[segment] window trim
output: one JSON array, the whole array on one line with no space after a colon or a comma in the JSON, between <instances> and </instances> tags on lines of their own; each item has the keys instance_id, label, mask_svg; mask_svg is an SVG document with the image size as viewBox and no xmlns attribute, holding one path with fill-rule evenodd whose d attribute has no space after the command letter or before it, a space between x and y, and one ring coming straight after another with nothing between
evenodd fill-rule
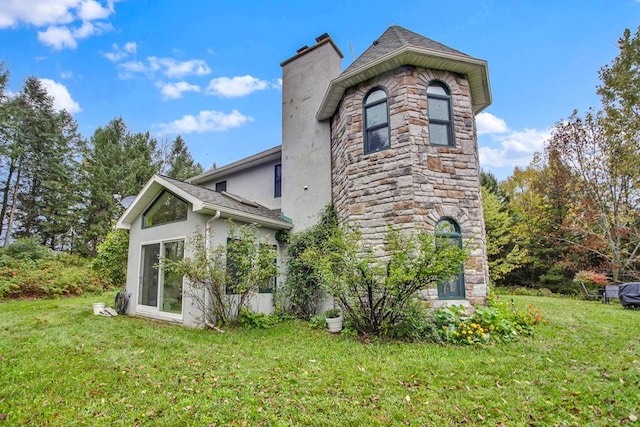
<instances>
[{"instance_id":1,"label":"window trim","mask_svg":"<svg viewBox=\"0 0 640 427\"><path fill-rule=\"evenodd\" d=\"M455 238L460 248L462 248L463 240L461 229L459 223L452 218L448 217L442 217L437 222L434 230L436 245L438 244L438 238L446 238L450 239ZM460 273L455 277L450 280L458 282L458 286L459 293L455 294L451 293L445 293L443 287L444 283L438 283L437 286L438 300L455 300L466 299L466 288L464 266L464 262L462 262L460 266ZM454 232L448 232L440 233L438 230L438 226L445 222L452 224L455 230Z\"/></svg>"},{"instance_id":2,"label":"window trim","mask_svg":"<svg viewBox=\"0 0 640 427\"><path fill-rule=\"evenodd\" d=\"M426 90L427 100L427 116L429 131L429 141L430 145L442 147L455 147L455 132L453 120L453 112L451 90L447 84L439 80L433 80L428 83ZM449 120L436 119L430 117L429 104L429 98L447 101L448 106ZM446 144L437 143L432 140L431 124L438 125L447 125L447 138L448 140ZM429 93L429 87L441 87L447 94L446 96L439 94Z\"/></svg>"},{"instance_id":3,"label":"window trim","mask_svg":"<svg viewBox=\"0 0 640 427\"><path fill-rule=\"evenodd\" d=\"M365 155L380 152L391 148L390 127L389 104L388 100L389 96L385 87L381 86L375 86L369 90L363 99L363 113L362 117L363 119L362 123L363 129L363 151ZM381 148L376 150L369 150L369 132L385 128L387 129L388 147ZM367 110L383 103L385 104L386 115L386 119L385 123L367 127ZM378 100L367 103L367 99L376 91L380 91L384 92L385 96L383 99Z\"/></svg>"}]
</instances>

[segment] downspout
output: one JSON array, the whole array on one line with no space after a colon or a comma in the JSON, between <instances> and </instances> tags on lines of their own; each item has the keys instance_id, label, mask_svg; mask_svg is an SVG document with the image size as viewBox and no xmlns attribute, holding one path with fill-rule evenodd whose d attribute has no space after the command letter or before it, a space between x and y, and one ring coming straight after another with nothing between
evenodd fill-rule
<instances>
[{"instance_id":1,"label":"downspout","mask_svg":"<svg viewBox=\"0 0 640 427\"><path fill-rule=\"evenodd\" d=\"M205 230L205 253L208 257L211 248L212 226L212 222L220 218L220 211L217 209L215 215L210 218L206 223ZM212 329L215 329L215 325L210 322L209 318L209 308L211 303L210 299L210 295L207 289L205 287L204 302L204 322L206 326Z\"/></svg>"}]
</instances>

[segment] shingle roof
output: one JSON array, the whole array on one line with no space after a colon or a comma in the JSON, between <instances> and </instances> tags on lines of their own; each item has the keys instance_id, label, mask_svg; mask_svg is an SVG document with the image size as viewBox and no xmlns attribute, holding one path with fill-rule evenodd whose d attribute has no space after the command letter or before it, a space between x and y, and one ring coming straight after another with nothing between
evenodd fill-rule
<instances>
[{"instance_id":1,"label":"shingle roof","mask_svg":"<svg viewBox=\"0 0 640 427\"><path fill-rule=\"evenodd\" d=\"M163 175L162 178L201 201L205 203L221 207L262 217L273 220L281 220L280 210L271 210L265 207L242 198L242 197L215 191L211 189L188 183L172 178Z\"/></svg>"},{"instance_id":2,"label":"shingle roof","mask_svg":"<svg viewBox=\"0 0 640 427\"><path fill-rule=\"evenodd\" d=\"M381 74L404 65L409 65L429 69L442 70L466 75L471 89L473 108L475 115L480 112L491 104L491 94L487 63L483 60L475 58L398 26L392 26L385 31L372 45L338 76L330 82L324 97L316 114L316 119L320 121L326 120L333 116L346 90Z\"/></svg>"},{"instance_id":3,"label":"shingle roof","mask_svg":"<svg viewBox=\"0 0 640 427\"><path fill-rule=\"evenodd\" d=\"M360 67L382 56L402 47L411 45L416 47L460 55L468 57L466 54L399 26L391 26L362 54L351 64L345 69L343 73L347 73L352 70Z\"/></svg>"}]
</instances>

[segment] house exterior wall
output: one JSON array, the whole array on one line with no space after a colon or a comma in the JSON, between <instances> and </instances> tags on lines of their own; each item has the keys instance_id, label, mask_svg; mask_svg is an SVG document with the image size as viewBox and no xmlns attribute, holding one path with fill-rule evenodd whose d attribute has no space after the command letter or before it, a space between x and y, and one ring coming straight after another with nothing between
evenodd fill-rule
<instances>
[{"instance_id":1,"label":"house exterior wall","mask_svg":"<svg viewBox=\"0 0 640 427\"><path fill-rule=\"evenodd\" d=\"M325 39L314 46L286 61L282 65L283 77L282 100L282 135L283 195L281 207L284 214L293 219L294 231L300 231L314 224L317 220L317 215L331 200L331 181L330 126L328 121L318 122L315 117L329 82L341 73L341 54L330 39Z\"/></svg>"},{"instance_id":2,"label":"house exterior wall","mask_svg":"<svg viewBox=\"0 0 640 427\"><path fill-rule=\"evenodd\" d=\"M268 207L274 209L280 209L282 197L274 198L275 172L275 166L282 163L279 159L263 163L257 165L239 172L216 176L213 179L197 184L215 190L215 184L221 181L227 181L227 192L239 195L249 200L259 202Z\"/></svg>"},{"instance_id":3,"label":"house exterior wall","mask_svg":"<svg viewBox=\"0 0 640 427\"><path fill-rule=\"evenodd\" d=\"M203 231L206 221L204 216L191 211L191 206L188 207L187 220L175 222L147 228L142 228L142 215L138 216L132 224L129 233L129 246L126 291L131 294L128 306L128 313L134 315L140 315L192 325L196 325L198 313L194 310L196 303L190 296L188 292L183 292L183 298L182 315L171 314L156 310L150 310L143 306L138 305L140 285L142 281L142 273L141 262L143 245L182 239L185 239L185 256L189 256L189 240L197 228Z\"/></svg>"},{"instance_id":4,"label":"house exterior wall","mask_svg":"<svg viewBox=\"0 0 640 427\"><path fill-rule=\"evenodd\" d=\"M364 241L373 247L380 246L383 241L387 224L410 231L424 230L433 232L437 221L445 217L455 220L460 226L464 241L471 243L473 251L465 266L465 282L466 300L453 303L484 304L487 295L488 275L480 183L480 175L475 124L470 91L466 77L449 72L404 66L375 77L347 90L332 120L331 148L333 165L332 182L335 208L341 218L360 228ZM426 89L431 79L445 82L451 90L455 140L455 147L434 146L429 144ZM367 93L376 86L382 86L387 91L391 145L389 149L364 155L363 132L363 100ZM436 288L424 291L423 297L438 305Z\"/></svg>"},{"instance_id":5,"label":"house exterior wall","mask_svg":"<svg viewBox=\"0 0 640 427\"><path fill-rule=\"evenodd\" d=\"M200 327L204 325L204 318L199 301L204 301L204 292L193 290L185 278L183 285L183 302L181 315L168 313L142 306L138 304L140 285L142 281L142 270L141 266L142 246L155 243L185 239L185 257L192 256L192 248L190 243L196 231L208 235L211 247L224 246L229 235L229 225L224 218L212 219L213 216L193 212L190 204L186 220L142 229L142 214L133 222L130 229L126 291L131 293L127 311L132 315L140 315L153 318L181 323L187 326ZM273 293L258 293L249 302L249 307L253 312L270 313L274 311ZM277 245L275 238L276 231L262 226L257 232L259 240L265 239L269 244ZM279 248L278 261L283 256ZM279 276L277 280L278 284L283 281ZM209 222L209 231L206 230Z\"/></svg>"}]
</instances>

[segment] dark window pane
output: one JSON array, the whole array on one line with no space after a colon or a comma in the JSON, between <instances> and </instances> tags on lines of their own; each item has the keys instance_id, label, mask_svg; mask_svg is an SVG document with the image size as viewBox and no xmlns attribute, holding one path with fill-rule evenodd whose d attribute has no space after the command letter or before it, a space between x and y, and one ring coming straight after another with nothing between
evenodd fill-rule
<instances>
[{"instance_id":1,"label":"dark window pane","mask_svg":"<svg viewBox=\"0 0 640 427\"><path fill-rule=\"evenodd\" d=\"M226 181L222 181L215 184L215 191L220 192L226 191L227 189L227 183Z\"/></svg>"},{"instance_id":2,"label":"dark window pane","mask_svg":"<svg viewBox=\"0 0 640 427\"><path fill-rule=\"evenodd\" d=\"M162 300L162 311L167 312L180 314L182 311L182 294L183 276L174 272L164 271L163 277ZM177 241L173 242L169 242L164 245L165 254L165 258L171 261L178 261L182 259L184 255L184 241Z\"/></svg>"},{"instance_id":3,"label":"dark window pane","mask_svg":"<svg viewBox=\"0 0 640 427\"><path fill-rule=\"evenodd\" d=\"M372 152L379 151L384 149L389 148L390 144L389 137L388 127L384 127L379 129L367 132L367 142L368 146L366 152Z\"/></svg>"},{"instance_id":4,"label":"dark window pane","mask_svg":"<svg viewBox=\"0 0 640 427\"><path fill-rule=\"evenodd\" d=\"M445 99L441 99L428 97L429 119L432 119L446 121L450 121L450 116L449 101Z\"/></svg>"},{"instance_id":5,"label":"dark window pane","mask_svg":"<svg viewBox=\"0 0 640 427\"><path fill-rule=\"evenodd\" d=\"M449 126L446 124L441 124L429 123L429 136L431 144L436 145L450 145L449 132Z\"/></svg>"},{"instance_id":6,"label":"dark window pane","mask_svg":"<svg viewBox=\"0 0 640 427\"><path fill-rule=\"evenodd\" d=\"M142 281L138 300L138 304L148 306L157 307L158 281L158 270L157 265L159 261L160 249L160 244L154 244L150 245L146 245L142 247Z\"/></svg>"},{"instance_id":7,"label":"dark window pane","mask_svg":"<svg viewBox=\"0 0 640 427\"><path fill-rule=\"evenodd\" d=\"M382 103L371 107L367 107L366 112L366 127L369 128L373 126L387 123L387 103Z\"/></svg>"},{"instance_id":8,"label":"dark window pane","mask_svg":"<svg viewBox=\"0 0 640 427\"><path fill-rule=\"evenodd\" d=\"M165 190L148 209L143 215L143 228L155 226L171 222L179 221L187 219L187 203Z\"/></svg>"},{"instance_id":9,"label":"dark window pane","mask_svg":"<svg viewBox=\"0 0 640 427\"><path fill-rule=\"evenodd\" d=\"M365 99L365 104L369 104L374 102L377 101L382 100L386 98L386 93L382 90L376 90L367 96L366 101Z\"/></svg>"},{"instance_id":10,"label":"dark window pane","mask_svg":"<svg viewBox=\"0 0 640 427\"><path fill-rule=\"evenodd\" d=\"M277 198L281 197L282 187L282 169L281 165L276 165L275 168L274 190L274 197Z\"/></svg>"}]
</instances>

